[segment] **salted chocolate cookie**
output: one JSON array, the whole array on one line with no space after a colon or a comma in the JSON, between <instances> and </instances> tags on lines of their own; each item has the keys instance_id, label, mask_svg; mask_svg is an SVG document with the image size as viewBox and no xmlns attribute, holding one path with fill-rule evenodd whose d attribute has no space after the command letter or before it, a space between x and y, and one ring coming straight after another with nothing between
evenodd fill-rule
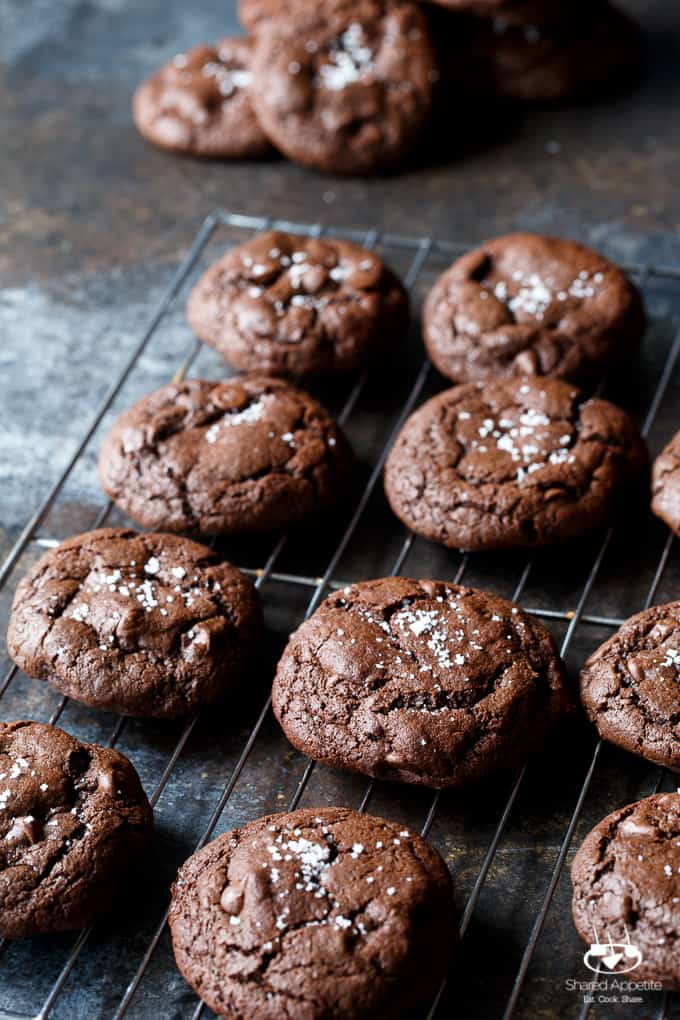
<instances>
[{"instance_id":1,"label":"salted chocolate cookie","mask_svg":"<svg viewBox=\"0 0 680 1020\"><path fill-rule=\"evenodd\" d=\"M0 723L0 937L16 938L83 928L114 906L126 887L149 842L153 824L152 811L137 775L129 760L116 750L80 741L54 726L33 722Z\"/></svg>"},{"instance_id":2,"label":"salted chocolate cookie","mask_svg":"<svg viewBox=\"0 0 680 1020\"><path fill-rule=\"evenodd\" d=\"M600 962L602 974L623 973L634 982L659 981L665 989L680 989L680 955L677 948L680 935L680 794L656 794L610 814L589 833L573 860L571 871L573 890L572 908L575 925L582 939L590 946L589 959L594 969Z\"/></svg>"},{"instance_id":3,"label":"salted chocolate cookie","mask_svg":"<svg viewBox=\"0 0 680 1020\"><path fill-rule=\"evenodd\" d=\"M436 6L461 14L474 15L481 18L492 19L496 31L500 33L506 25L517 24L526 29L549 22L562 21L577 10L580 14L586 7L588 0L522 0L427 0ZM269 3L275 0L240 0L244 6Z\"/></svg>"},{"instance_id":4,"label":"salted chocolate cookie","mask_svg":"<svg viewBox=\"0 0 680 1020\"><path fill-rule=\"evenodd\" d=\"M571 693L553 639L539 623L508 602L486 592L441 582L393 577L350 585L329 597L291 637L279 663L273 687L274 712L291 744L315 760L368 775L439 788L467 785L505 767L513 767L542 742L546 734L572 704Z\"/></svg>"},{"instance_id":5,"label":"salted chocolate cookie","mask_svg":"<svg viewBox=\"0 0 680 1020\"><path fill-rule=\"evenodd\" d=\"M625 85L639 73L642 57L641 39L638 27L622 12L606 3L579 6L578 12L569 14L568 19L550 23L516 21L508 16L491 20L471 19L466 28L451 33L449 60L459 54L458 79L463 95L479 95L526 102L549 103L567 100L582 100Z\"/></svg>"},{"instance_id":6,"label":"salted chocolate cookie","mask_svg":"<svg viewBox=\"0 0 680 1020\"><path fill-rule=\"evenodd\" d=\"M293 377L347 373L392 348L405 331L408 318L408 298L401 283L376 254L360 246L341 240L308 238L271 230L233 249L207 270L191 292L188 304L188 320L199 337L216 348L225 359L240 369Z\"/></svg>"},{"instance_id":7,"label":"salted chocolate cookie","mask_svg":"<svg viewBox=\"0 0 680 1020\"><path fill-rule=\"evenodd\" d=\"M560 380L521 378L462 385L437 395L412 414L403 427L386 461L385 490L393 512L414 532L451 548L474 550L540 546L560 542L612 521L623 493L647 465L647 450L634 422L622 409L602 399L586 399L580 391Z\"/></svg>"},{"instance_id":8,"label":"salted chocolate cookie","mask_svg":"<svg viewBox=\"0 0 680 1020\"><path fill-rule=\"evenodd\" d=\"M680 536L680 430L667 445L654 462L652 476L652 512L666 523L675 534Z\"/></svg>"},{"instance_id":9,"label":"salted chocolate cookie","mask_svg":"<svg viewBox=\"0 0 680 1020\"><path fill-rule=\"evenodd\" d=\"M296 8L293 17L265 22L258 31L253 62L253 103L262 127L277 147L290 158L323 171L341 174L366 174L398 164L413 148L431 115L436 68L425 15L415 4L393 0L329 0L321 6L309 3Z\"/></svg>"},{"instance_id":10,"label":"salted chocolate cookie","mask_svg":"<svg viewBox=\"0 0 680 1020\"><path fill-rule=\"evenodd\" d=\"M671 604L652 607L632 617L587 660L580 677L581 698L588 714L602 738L659 765L680 772L680 735L677 728L677 720L680 715L680 601Z\"/></svg>"},{"instance_id":11,"label":"salted chocolate cookie","mask_svg":"<svg viewBox=\"0 0 680 1020\"><path fill-rule=\"evenodd\" d=\"M213 46L199 45L176 57L139 86L133 100L133 114L138 130L148 140L165 149L202 156L241 159L261 157L272 151L270 143L260 127L251 102L251 71L252 41L239 38L224 38Z\"/></svg>"},{"instance_id":12,"label":"salted chocolate cookie","mask_svg":"<svg viewBox=\"0 0 680 1020\"><path fill-rule=\"evenodd\" d=\"M8 649L15 663L31 677L47 681L59 691L85 704L134 716L163 718L188 713L223 699L239 683L252 659L262 625L258 598L250 579L206 547L175 535L136 532L119 528L105 528L70 538L42 556L16 590L8 632Z\"/></svg>"},{"instance_id":13,"label":"salted chocolate cookie","mask_svg":"<svg viewBox=\"0 0 680 1020\"><path fill-rule=\"evenodd\" d=\"M423 329L427 352L440 373L457 383L522 375L559 377L575 382L592 383L610 366L625 359L639 347L646 323L640 293L621 270L590 249L572 242L529 233L519 233L491 240L456 261L438 280L424 304Z\"/></svg>"},{"instance_id":14,"label":"salted chocolate cookie","mask_svg":"<svg viewBox=\"0 0 680 1020\"><path fill-rule=\"evenodd\" d=\"M174 886L170 914L170 927L177 966L199 995L219 1016L252 1020L360 1020L395 1020L411 1007L430 1000L445 975L456 940L456 924L450 876L441 856L417 834L395 823L342 808L329 807L271 815L224 834L190 857L180 870Z\"/></svg>"},{"instance_id":15,"label":"salted chocolate cookie","mask_svg":"<svg viewBox=\"0 0 680 1020\"><path fill-rule=\"evenodd\" d=\"M346 440L330 414L314 398L284 381L251 374L220 382L188 380L148 394L120 416L103 443L99 460L100 480L105 491L129 516L144 526L172 531L193 531L208 535L228 535L263 532L290 527L338 502L351 471L352 455Z\"/></svg>"}]
</instances>

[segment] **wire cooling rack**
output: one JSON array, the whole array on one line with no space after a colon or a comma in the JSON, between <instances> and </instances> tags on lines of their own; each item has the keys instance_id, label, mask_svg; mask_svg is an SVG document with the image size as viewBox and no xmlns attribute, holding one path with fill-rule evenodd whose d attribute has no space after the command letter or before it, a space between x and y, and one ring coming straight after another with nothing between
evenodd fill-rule
<instances>
[{"instance_id":1,"label":"wire cooling rack","mask_svg":"<svg viewBox=\"0 0 680 1020\"><path fill-rule=\"evenodd\" d=\"M571 671L628 616L646 606L678 597L680 565L671 537L642 504L632 505L613 528L557 550L542 550L527 559L515 554L456 554L413 537L390 515L381 491L382 466L395 434L412 409L442 385L425 357L416 332L384 365L353 380L342 390L333 385L318 393L337 415L365 467L362 483L344 505L317 527L273 540L220 545L221 552L253 576L263 599L272 642L270 658L242 702L217 715L169 724L118 718L77 705L17 671L5 656L0 682L0 713L4 719L28 717L58 723L83 739L119 746L136 764L154 807L157 821L156 860L121 913L79 934L0 943L0 1020L36 1018L211 1017L174 968L166 926L168 887L180 862L216 834L267 812L314 804L340 803L382 814L420 829L444 854L453 873L460 912L461 945L448 980L418 1016L424 1018L640 1017L658 1020L680 1015L672 995L644 991L634 1003L586 1002L577 984L590 978L569 913L568 857L589 828L609 810L676 783L665 773L602 743L583 721L554 737L548 749L511 775L502 775L468 793L435 793L338 773L307 760L291 749L273 721L268 693L272 666L286 636L333 589L357 579L395 573L463 580L516 600L553 630ZM467 245L384 233L250 217L218 211L207 218L159 304L56 481L15 542L0 570L0 613L6 622L12 588L37 555L71 533L123 520L109 502L94 507L73 479L84 466L93 469L96 449L113 416L144 392L170 381L158 373L172 361L171 374L222 377L228 370L215 354L191 337L183 320L183 300L197 272L228 247L271 227L312 236L328 233L378 249L403 276L416 307L435 278ZM600 389L636 414L654 455L680 424L680 268L650 264L625 266L645 292L651 323L642 354L617 380L603 381Z\"/></svg>"}]
</instances>

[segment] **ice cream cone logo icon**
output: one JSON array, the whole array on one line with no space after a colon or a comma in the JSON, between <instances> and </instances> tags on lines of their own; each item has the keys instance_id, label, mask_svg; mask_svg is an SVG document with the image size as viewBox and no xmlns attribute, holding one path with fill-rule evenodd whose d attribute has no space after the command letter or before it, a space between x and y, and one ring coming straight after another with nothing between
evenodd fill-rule
<instances>
[{"instance_id":1,"label":"ice cream cone logo icon","mask_svg":"<svg viewBox=\"0 0 680 1020\"><path fill-rule=\"evenodd\" d=\"M631 943L627 929L625 929L625 942L614 942L609 932L607 941L600 941L597 932L595 931L595 940L584 955L583 960L585 966L596 973L626 974L638 968L642 962L642 956L638 948Z\"/></svg>"}]
</instances>

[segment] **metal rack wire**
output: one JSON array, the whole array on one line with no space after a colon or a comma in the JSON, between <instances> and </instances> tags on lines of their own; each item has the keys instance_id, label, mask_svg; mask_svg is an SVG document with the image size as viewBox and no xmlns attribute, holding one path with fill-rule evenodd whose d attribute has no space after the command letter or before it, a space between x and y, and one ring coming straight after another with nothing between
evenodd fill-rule
<instances>
[{"instance_id":1,"label":"metal rack wire","mask_svg":"<svg viewBox=\"0 0 680 1020\"><path fill-rule=\"evenodd\" d=\"M39 532L76 466L219 227L224 226L249 234L274 227L316 237L327 231L322 224L300 224L217 211L205 220L191 248L174 275L145 332L101 402L67 464L19 536L0 569L0 590L7 584L24 552L34 543L44 546L56 544L56 540ZM285 535L277 541L260 569L247 568L259 589L270 583L283 584L310 594L303 616L310 616L326 593L345 584L337 575L346 551L357 534L368 507L380 483L384 462L394 436L423 394L431 371L426 358L421 364L392 427L388 430L364 487L320 576L277 569L289 540ZM562 838L552 871L532 924L502 1017L506 1020L516 1016L529 970L559 883L575 831L601 755L602 744L597 741ZM560 648L563 656L568 652L578 628L585 624L612 630L623 622L620 616L585 611L615 534L611 528L601 539L572 612L531 605L523 607L538 616L567 625ZM415 288L433 256L452 257L464 251L467 245L370 231L334 229L327 232L372 247L380 244L404 253L410 261L404 277L409 290ZM460 936L464 941L510 818L520 797L532 763L526 762L514 777L461 915ZM43 1000L32 1014L3 1011L2 959L0 954L0 1020L47 1019L54 1012L64 988L92 936L91 928L78 934ZM262 706L195 847L203 846L215 831L271 712L270 696ZM120 1020L128 1014L166 930L167 910L158 917L152 935L122 996L108 1015ZM647 434L653 426L680 357L680 330L671 341L645 417L643 431ZM149 798L154 806L159 802L199 721L195 716L185 724ZM678 285L680 270L670 266L634 265L625 267L645 286L653 279ZM338 418L343 425L349 423L370 377L365 372L351 387ZM652 604L672 552L671 535L663 547L644 605ZM304 766L288 805L291 810L300 803L316 767L310 760ZM405 533L391 567L394 574L401 571L412 551L415 536ZM512 598L520 602L536 562L531 558L522 565ZM433 792L421 828L427 836L437 816L442 794ZM190 370L201 346L193 340L174 377L181 378ZM443 985L426 1014L427 1020L441 1016L446 991ZM356 807L366 811L375 793L376 782L367 781ZM10 667L0 682L0 700L4 697L17 675L16 667ZM128 721L120 717L108 739L110 747L119 742ZM456 583L465 578L471 558L462 554L454 572ZM112 508L109 502L100 509L90 526L104 525ZM666 995L658 1004L658 1020L668 1016L672 998ZM63 697L48 721L58 723L69 701ZM186 1014L196 1020L207 1011L199 1002ZM586 1005L577 1014L583 1020L591 1014Z\"/></svg>"}]
</instances>

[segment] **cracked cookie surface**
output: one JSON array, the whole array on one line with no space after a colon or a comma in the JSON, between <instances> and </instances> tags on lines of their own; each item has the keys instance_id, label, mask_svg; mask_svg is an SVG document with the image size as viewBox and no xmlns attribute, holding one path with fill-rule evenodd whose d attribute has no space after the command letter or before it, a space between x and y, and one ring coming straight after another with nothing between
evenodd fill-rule
<instances>
[{"instance_id":1,"label":"cracked cookie surface","mask_svg":"<svg viewBox=\"0 0 680 1020\"><path fill-rule=\"evenodd\" d=\"M399 280L374 252L343 240L310 238L271 230L231 250L207 270L191 292L187 308L189 323L200 338L215 348L229 362L240 369L295 377L346 373L391 350L404 333L408 317L408 298Z\"/></svg>"},{"instance_id":2,"label":"cracked cookie surface","mask_svg":"<svg viewBox=\"0 0 680 1020\"><path fill-rule=\"evenodd\" d=\"M250 91L252 76L251 71L252 41L240 38L223 38L213 46L197 45L185 53L180 53L138 87L133 100L133 113L137 128L144 137L160 147L201 156L240 159L261 157L272 151L270 143L261 128L253 110Z\"/></svg>"},{"instance_id":3,"label":"cracked cookie surface","mask_svg":"<svg viewBox=\"0 0 680 1020\"><path fill-rule=\"evenodd\" d=\"M353 584L326 599L315 613L291 637L278 666L272 692L274 711L287 737L302 752L329 765L371 775L434 787L460 786L475 782L497 769L514 765L542 741L546 733L572 705L572 695L552 637L540 624L507 601L485 592L442 582L394 577Z\"/></svg>"},{"instance_id":4,"label":"cracked cookie surface","mask_svg":"<svg viewBox=\"0 0 680 1020\"><path fill-rule=\"evenodd\" d=\"M591 831L576 854L571 867L573 890L572 908L575 925L584 942L632 944L641 953L642 963L628 976L635 981L659 981L667 989L680 989L680 954L677 949L680 926L680 795L674 793L654 795L610 814Z\"/></svg>"},{"instance_id":5,"label":"cracked cookie surface","mask_svg":"<svg viewBox=\"0 0 680 1020\"><path fill-rule=\"evenodd\" d=\"M80 741L54 726L33 722L0 723L0 936L13 938L83 928L114 905L151 838L153 814L133 766L119 751Z\"/></svg>"},{"instance_id":6,"label":"cracked cookie surface","mask_svg":"<svg viewBox=\"0 0 680 1020\"><path fill-rule=\"evenodd\" d=\"M419 836L400 825L343 808L330 807L269 816L222 835L192 856L181 868L174 887L169 919L176 962L185 978L216 1013L225 1017L259 1020L353 1020L372 1017L390 1020L433 994L446 972L457 937L450 876L441 856Z\"/></svg>"},{"instance_id":7,"label":"cracked cookie surface","mask_svg":"<svg viewBox=\"0 0 680 1020\"><path fill-rule=\"evenodd\" d=\"M586 399L582 393L562 380L523 378L461 385L437 395L412 414L403 427L386 461L385 490L393 512L413 531L449 547L473 550L539 546L565 540L609 522L624 490L647 465L646 447L632 419L621 408L601 399Z\"/></svg>"},{"instance_id":8,"label":"cracked cookie surface","mask_svg":"<svg viewBox=\"0 0 680 1020\"><path fill-rule=\"evenodd\" d=\"M262 626L259 602L252 582L236 568L221 560L210 548L177 536L106 528L70 538L43 556L17 587L8 630L8 649L14 661L31 677L45 680L59 691L87 705L136 717L174 717L219 701L239 683L251 658Z\"/></svg>"},{"instance_id":9,"label":"cracked cookie surface","mask_svg":"<svg viewBox=\"0 0 680 1020\"><path fill-rule=\"evenodd\" d=\"M281 380L252 374L221 382L191 380L165 387L143 397L117 420L103 443L99 460L100 479L105 492L132 518L146 527L218 535L263 532L285 528L336 503L352 467L352 456L345 439L330 414L308 394Z\"/></svg>"},{"instance_id":10,"label":"cracked cookie surface","mask_svg":"<svg viewBox=\"0 0 680 1020\"><path fill-rule=\"evenodd\" d=\"M588 714L602 738L661 766L680 772L680 601L652 607L628 619L618 631L589 657L580 675L581 698Z\"/></svg>"},{"instance_id":11,"label":"cracked cookie surface","mask_svg":"<svg viewBox=\"0 0 680 1020\"><path fill-rule=\"evenodd\" d=\"M656 516L663 520L676 535L680 536L680 430L671 440L654 462L652 476L652 510Z\"/></svg>"},{"instance_id":12,"label":"cracked cookie surface","mask_svg":"<svg viewBox=\"0 0 680 1020\"><path fill-rule=\"evenodd\" d=\"M322 6L303 4L295 7L291 18L262 21L259 25L253 61L254 107L265 132L287 157L323 171L342 174L366 174L396 164L409 153L431 117L433 88L437 73L425 15L416 4L391 0L330 0Z\"/></svg>"},{"instance_id":13,"label":"cracked cookie surface","mask_svg":"<svg viewBox=\"0 0 680 1020\"><path fill-rule=\"evenodd\" d=\"M492 240L454 262L437 282L426 300L423 316L424 337L429 356L440 372L454 382L484 381L507 376L549 376L590 384L610 365L630 355L641 343L645 321L641 298L636 288L617 267L586 247L567 241L521 232Z\"/></svg>"}]
</instances>

